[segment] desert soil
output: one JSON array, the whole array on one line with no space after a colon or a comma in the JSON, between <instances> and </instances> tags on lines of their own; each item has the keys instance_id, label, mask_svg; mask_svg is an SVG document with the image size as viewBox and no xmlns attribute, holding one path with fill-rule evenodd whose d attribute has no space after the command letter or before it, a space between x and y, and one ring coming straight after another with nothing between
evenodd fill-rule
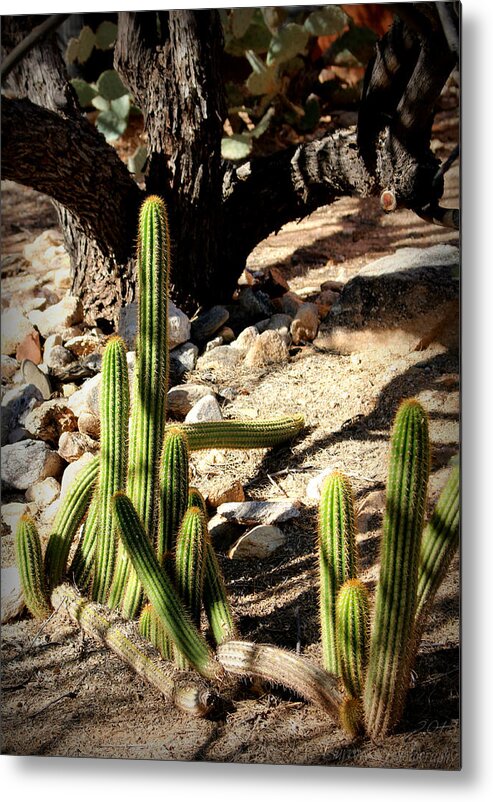
<instances>
[{"instance_id":1,"label":"desert soil","mask_svg":"<svg viewBox=\"0 0 493 802\"><path fill-rule=\"evenodd\" d=\"M215 719L195 720L178 711L96 641L85 636L59 612L41 626L26 614L2 629L2 683L3 753L13 754L137 758L226 762L456 769L460 768L459 686L459 560L457 556L439 593L419 651L403 719L397 731L380 744L364 738L352 742L327 715L280 688L239 685L230 709ZM425 332L403 327L385 331L367 331L335 341L322 326L316 341L294 350L288 364L262 371L237 370L216 376L192 375L190 380L213 381L215 392L228 387L237 391L233 401L224 403L225 417L270 417L286 413L303 413L307 427L292 444L267 452L211 452L194 459L195 483L206 492L220 477L240 478L249 499L291 499L301 502L301 517L283 525L286 543L267 560L233 560L219 556L242 638L296 649L318 663L321 657L317 603L316 502L306 497L307 481L328 466L344 470L352 480L360 516L360 564L362 577L373 590L377 578L382 509L363 515L366 495L385 486L390 423L401 398L416 396L429 411L433 453L429 505L430 509L445 481L449 459L459 449L459 320L457 315L424 352L413 349ZM376 201L345 198L299 222L290 224L255 248L248 263L255 268L276 265L282 269L293 290L309 297L327 278L345 282L367 263L407 245L423 247L440 242L458 243L458 233L426 223L404 209L385 217ZM47 199L10 183L3 191L3 254L11 268L21 256L23 244L57 223ZM438 116L434 135L439 157L446 157L457 138L457 119L451 114ZM445 205L459 206L458 164L447 174Z\"/></svg>"}]
</instances>

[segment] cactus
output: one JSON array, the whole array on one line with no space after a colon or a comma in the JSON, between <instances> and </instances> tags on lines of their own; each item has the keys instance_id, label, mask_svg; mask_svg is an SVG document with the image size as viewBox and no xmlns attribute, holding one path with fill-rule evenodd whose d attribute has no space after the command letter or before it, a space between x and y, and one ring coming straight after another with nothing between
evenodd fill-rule
<instances>
[{"instance_id":1,"label":"cactus","mask_svg":"<svg viewBox=\"0 0 493 802\"><path fill-rule=\"evenodd\" d=\"M206 522L202 512L198 507L190 507L185 513L177 536L175 558L175 582L177 590L195 625L199 630L202 605L207 528ZM177 664L182 668L188 667L182 655L177 652L176 657Z\"/></svg>"},{"instance_id":2,"label":"cactus","mask_svg":"<svg viewBox=\"0 0 493 802\"><path fill-rule=\"evenodd\" d=\"M343 583L356 576L356 532L354 506L352 490L348 478L339 472L334 472L325 481L322 487L319 507L318 542L320 581L320 608L323 662L325 669L332 673L339 674L340 670L336 640L336 630L335 621L337 592Z\"/></svg>"},{"instance_id":3,"label":"cactus","mask_svg":"<svg viewBox=\"0 0 493 802\"><path fill-rule=\"evenodd\" d=\"M270 420L234 421L236 420L206 421L198 423L179 424L175 427L186 433L191 451L213 448L224 449L228 448L235 449L270 448L278 445L294 437L303 429L304 419L302 415L284 416Z\"/></svg>"},{"instance_id":4,"label":"cactus","mask_svg":"<svg viewBox=\"0 0 493 802\"><path fill-rule=\"evenodd\" d=\"M55 518L52 531L49 539L45 556L45 571L50 590L60 582L65 572L71 544L80 525L88 509L96 483L99 466L99 458L94 458L83 467L68 490Z\"/></svg>"},{"instance_id":5,"label":"cactus","mask_svg":"<svg viewBox=\"0 0 493 802\"><path fill-rule=\"evenodd\" d=\"M350 579L340 587L336 603L336 636L340 670L343 682L348 695L352 698L357 699L362 695L367 659L369 627L369 606L368 593L364 584L359 579Z\"/></svg>"},{"instance_id":6,"label":"cactus","mask_svg":"<svg viewBox=\"0 0 493 802\"><path fill-rule=\"evenodd\" d=\"M392 435L386 507L381 548L381 565L377 588L375 613L364 693L366 730L373 739L387 735L400 719L409 683L413 648L417 585L421 541L430 458L429 451L428 418L418 401L410 399L400 405L395 418Z\"/></svg>"},{"instance_id":7,"label":"cactus","mask_svg":"<svg viewBox=\"0 0 493 802\"><path fill-rule=\"evenodd\" d=\"M226 641L237 637L237 631L226 589L224 578L214 549L207 532L206 545L203 599L204 607L206 614L215 643L219 645Z\"/></svg>"},{"instance_id":8,"label":"cactus","mask_svg":"<svg viewBox=\"0 0 493 802\"><path fill-rule=\"evenodd\" d=\"M114 336L107 342L103 355L101 377L101 446L98 496L99 516L98 520L92 598L99 603L106 602L112 581L116 554L116 542L114 522L112 517L111 500L115 492L124 490L127 476L127 435L130 401L129 396L128 373L125 344L121 338Z\"/></svg>"},{"instance_id":9,"label":"cactus","mask_svg":"<svg viewBox=\"0 0 493 802\"><path fill-rule=\"evenodd\" d=\"M207 509L205 500L202 494L197 488L192 486L193 487L189 487L187 508L194 507L198 507L202 512L207 521L208 518Z\"/></svg>"},{"instance_id":10,"label":"cactus","mask_svg":"<svg viewBox=\"0 0 493 802\"><path fill-rule=\"evenodd\" d=\"M172 651L170 647L170 642L165 630L159 618L151 604L146 604L142 610L139 619L139 631L142 636L151 643L159 652L164 659L171 659L172 655Z\"/></svg>"},{"instance_id":11,"label":"cactus","mask_svg":"<svg viewBox=\"0 0 493 802\"><path fill-rule=\"evenodd\" d=\"M88 593L91 587L94 576L94 566L99 514L99 498L97 488L95 488L86 519L83 525L79 542L73 558L69 573L73 578L80 592L84 593Z\"/></svg>"},{"instance_id":12,"label":"cactus","mask_svg":"<svg viewBox=\"0 0 493 802\"><path fill-rule=\"evenodd\" d=\"M19 573L25 604L33 616L40 619L48 617L51 612L46 586L40 540L34 521L29 515L25 514L20 517L15 536L15 548L16 562Z\"/></svg>"},{"instance_id":13,"label":"cactus","mask_svg":"<svg viewBox=\"0 0 493 802\"><path fill-rule=\"evenodd\" d=\"M363 706L360 698L345 697L341 705L339 713L340 722L341 726L350 737L354 738L364 733L364 723Z\"/></svg>"},{"instance_id":14,"label":"cactus","mask_svg":"<svg viewBox=\"0 0 493 802\"><path fill-rule=\"evenodd\" d=\"M160 477L159 481L161 506L157 543L156 549L158 561L163 565L164 555L174 550L179 529L188 504L189 458L189 453L186 435L178 429L170 428L166 432L161 460Z\"/></svg>"},{"instance_id":15,"label":"cactus","mask_svg":"<svg viewBox=\"0 0 493 802\"><path fill-rule=\"evenodd\" d=\"M174 644L183 654L192 666L205 677L213 678L221 675L220 667L213 657L204 639L193 623L165 570L160 566L131 500L124 493L116 493L113 500L115 518L120 537L132 563L137 576L157 614Z\"/></svg>"}]
</instances>

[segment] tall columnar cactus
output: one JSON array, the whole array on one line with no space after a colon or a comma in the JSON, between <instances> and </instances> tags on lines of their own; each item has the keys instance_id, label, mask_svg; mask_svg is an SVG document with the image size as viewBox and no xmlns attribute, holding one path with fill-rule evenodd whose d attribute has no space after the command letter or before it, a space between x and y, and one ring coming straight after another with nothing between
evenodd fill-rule
<instances>
[{"instance_id":1,"label":"tall columnar cactus","mask_svg":"<svg viewBox=\"0 0 493 802\"><path fill-rule=\"evenodd\" d=\"M19 520L15 536L15 547L16 561L19 573L25 604L33 616L40 619L48 617L51 611L45 579L40 540L34 521L29 515L25 514Z\"/></svg>"},{"instance_id":2,"label":"tall columnar cactus","mask_svg":"<svg viewBox=\"0 0 493 802\"><path fill-rule=\"evenodd\" d=\"M150 539L154 543L156 535L159 462L164 438L169 357L168 350L168 334L167 293L170 264L170 250L167 213L164 201L159 196L149 196L142 205L139 218L137 251L139 308L137 341L136 348L137 354L130 435L128 479L127 491ZM121 605L125 617L132 618L138 613L142 599L142 588L123 551L121 550L119 560L117 587L124 588L123 601L112 594L112 603Z\"/></svg>"},{"instance_id":3,"label":"tall columnar cactus","mask_svg":"<svg viewBox=\"0 0 493 802\"><path fill-rule=\"evenodd\" d=\"M99 466L99 458L94 458L83 467L68 490L66 495L56 515L45 556L45 571L50 589L59 584L65 572L71 544L80 525L87 512L96 483Z\"/></svg>"},{"instance_id":4,"label":"tall columnar cactus","mask_svg":"<svg viewBox=\"0 0 493 802\"><path fill-rule=\"evenodd\" d=\"M377 587L375 613L364 694L366 730L371 737L377 738L386 736L400 719L409 683L413 646L420 551L430 459L427 415L418 401L411 399L402 403L397 412L392 433L386 507L382 537L380 574Z\"/></svg>"},{"instance_id":5,"label":"tall columnar cactus","mask_svg":"<svg viewBox=\"0 0 493 802\"><path fill-rule=\"evenodd\" d=\"M124 493L116 493L113 499L115 518L120 536L134 568L149 600L163 624L175 647L181 651L188 661L203 676L213 678L221 675L221 671L203 637L197 629L166 572L159 564L151 544L130 499Z\"/></svg>"},{"instance_id":6,"label":"tall columnar cactus","mask_svg":"<svg viewBox=\"0 0 493 802\"><path fill-rule=\"evenodd\" d=\"M200 624L204 579L207 527L203 512L197 507L193 507L186 510L177 537L175 555L175 581L177 590L195 625L199 630ZM176 654L177 664L182 668L186 668L187 664L180 652Z\"/></svg>"},{"instance_id":7,"label":"tall columnar cactus","mask_svg":"<svg viewBox=\"0 0 493 802\"><path fill-rule=\"evenodd\" d=\"M177 429L171 428L166 432L161 460L159 483L160 491L160 511L156 550L159 563L163 565L164 555L173 551L175 547L177 535L188 504L189 470L189 452L186 434Z\"/></svg>"},{"instance_id":8,"label":"tall columnar cactus","mask_svg":"<svg viewBox=\"0 0 493 802\"><path fill-rule=\"evenodd\" d=\"M369 632L369 602L367 589L359 579L351 579L342 585L337 596L336 609L336 635L340 669L342 678L347 694L353 698L359 698L362 693L367 660Z\"/></svg>"},{"instance_id":9,"label":"tall columnar cactus","mask_svg":"<svg viewBox=\"0 0 493 802\"><path fill-rule=\"evenodd\" d=\"M114 493L125 489L127 474L128 426L130 405L126 349L122 338L114 336L107 342L103 355L101 377L101 436L100 469L98 487L98 499L99 511L95 554L94 579L92 598L99 603L106 603L113 576L117 544L111 504Z\"/></svg>"},{"instance_id":10,"label":"tall columnar cactus","mask_svg":"<svg viewBox=\"0 0 493 802\"><path fill-rule=\"evenodd\" d=\"M320 580L320 608L323 663L326 670L336 674L340 674L340 669L336 639L336 602L337 594L342 584L356 576L356 533L355 516L352 489L348 478L339 472L334 472L325 481L322 487L319 508L318 541Z\"/></svg>"},{"instance_id":11,"label":"tall columnar cactus","mask_svg":"<svg viewBox=\"0 0 493 802\"><path fill-rule=\"evenodd\" d=\"M98 530L99 508L99 496L97 486L94 491L85 522L82 528L81 536L70 567L69 576L72 577L79 591L83 593L89 593L93 582L96 545Z\"/></svg>"}]
</instances>

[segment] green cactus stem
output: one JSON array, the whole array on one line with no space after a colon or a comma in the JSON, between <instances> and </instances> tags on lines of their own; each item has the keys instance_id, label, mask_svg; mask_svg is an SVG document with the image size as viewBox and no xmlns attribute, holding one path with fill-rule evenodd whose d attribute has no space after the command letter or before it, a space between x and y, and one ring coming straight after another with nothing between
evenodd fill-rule
<instances>
[{"instance_id":1,"label":"green cactus stem","mask_svg":"<svg viewBox=\"0 0 493 802\"><path fill-rule=\"evenodd\" d=\"M104 607L79 596L71 585L64 584L53 589L51 600L55 610L66 609L73 622L89 635L103 642L107 647L179 709L194 717L203 717L215 710L223 703L214 688L204 679L198 675L180 671L170 662L162 659L155 654L151 646L136 633L134 623L124 620L114 612L110 612Z\"/></svg>"},{"instance_id":2,"label":"green cactus stem","mask_svg":"<svg viewBox=\"0 0 493 802\"><path fill-rule=\"evenodd\" d=\"M20 517L15 536L15 556L25 603L28 609L35 618L43 619L48 617L51 613L44 573L44 568L40 540L35 523L30 515L25 514Z\"/></svg>"},{"instance_id":3,"label":"green cactus stem","mask_svg":"<svg viewBox=\"0 0 493 802\"><path fill-rule=\"evenodd\" d=\"M207 508L205 500L201 492L197 488L192 486L193 487L189 487L187 508L194 507L198 507L202 512L207 521L208 517Z\"/></svg>"},{"instance_id":4,"label":"green cactus stem","mask_svg":"<svg viewBox=\"0 0 493 802\"><path fill-rule=\"evenodd\" d=\"M364 721L363 706L360 698L345 697L340 708L340 722L341 726L350 737L354 739L364 733Z\"/></svg>"},{"instance_id":5,"label":"green cactus stem","mask_svg":"<svg viewBox=\"0 0 493 802\"><path fill-rule=\"evenodd\" d=\"M80 525L88 509L96 483L99 467L99 458L93 458L79 472L69 488L56 515L45 556L45 572L49 589L59 584L65 572L71 544Z\"/></svg>"},{"instance_id":6,"label":"green cactus stem","mask_svg":"<svg viewBox=\"0 0 493 802\"><path fill-rule=\"evenodd\" d=\"M336 638L336 600L339 589L345 581L356 577L356 528L353 495L351 485L348 478L340 472L334 472L323 482L319 506L318 533L318 545L320 580L320 610L323 665L327 671L339 675L340 669Z\"/></svg>"},{"instance_id":7,"label":"green cactus stem","mask_svg":"<svg viewBox=\"0 0 493 802\"><path fill-rule=\"evenodd\" d=\"M94 578L94 567L99 515L99 496L97 488L94 491L87 516L82 528L81 536L68 573L73 579L79 591L84 594L89 594Z\"/></svg>"},{"instance_id":8,"label":"green cactus stem","mask_svg":"<svg viewBox=\"0 0 493 802\"><path fill-rule=\"evenodd\" d=\"M364 695L366 731L373 739L384 738L400 720L409 684L413 648L419 561L429 468L430 454L427 415L418 401L411 399L402 403L397 412L392 431L386 505L381 546L379 582L377 586L375 612Z\"/></svg>"},{"instance_id":9,"label":"green cactus stem","mask_svg":"<svg viewBox=\"0 0 493 802\"><path fill-rule=\"evenodd\" d=\"M146 594L174 644L183 654L189 662L201 674L209 678L221 676L221 668L210 651L203 637L193 623L165 570L160 566L134 507L128 497L122 493L116 493L113 499L115 518L120 536L139 580L142 584Z\"/></svg>"},{"instance_id":10,"label":"green cactus stem","mask_svg":"<svg viewBox=\"0 0 493 802\"><path fill-rule=\"evenodd\" d=\"M103 353L101 377L101 399L100 403L101 421L101 446L98 502L99 508L92 597L96 602L106 603L112 581L117 547L111 504L113 493L125 490L127 475L127 440L130 405L126 350L123 340L116 336L109 339Z\"/></svg>"},{"instance_id":11,"label":"green cactus stem","mask_svg":"<svg viewBox=\"0 0 493 802\"><path fill-rule=\"evenodd\" d=\"M348 695L353 698L359 698L362 694L367 661L369 630L369 602L367 589L359 579L351 579L342 585L337 595L336 608L336 636L340 670L343 682Z\"/></svg>"},{"instance_id":12,"label":"green cactus stem","mask_svg":"<svg viewBox=\"0 0 493 802\"><path fill-rule=\"evenodd\" d=\"M424 529L421 547L417 595L416 624L418 631L421 630L428 613L433 603L436 593L446 574L459 545L460 495L460 470L458 465L454 465L439 498L428 524Z\"/></svg>"},{"instance_id":13,"label":"green cactus stem","mask_svg":"<svg viewBox=\"0 0 493 802\"><path fill-rule=\"evenodd\" d=\"M295 437L304 428L304 419L302 415L295 415L291 416L285 416L270 420L236 421L235 420L207 421L198 423L178 424L177 427L186 433L190 450L192 451L212 448L225 449L253 449L274 447Z\"/></svg>"},{"instance_id":14,"label":"green cactus stem","mask_svg":"<svg viewBox=\"0 0 493 802\"><path fill-rule=\"evenodd\" d=\"M175 562L175 582L176 588L196 627L200 630L200 623L202 604L207 528L206 522L202 512L198 507L193 507L186 510L176 541ZM186 668L187 664L180 651L176 655L177 664L182 668Z\"/></svg>"},{"instance_id":15,"label":"green cactus stem","mask_svg":"<svg viewBox=\"0 0 493 802\"><path fill-rule=\"evenodd\" d=\"M152 542L155 542L156 535L158 506L157 502L159 469L165 426L169 358L167 301L170 264L170 247L166 205L160 197L154 195L148 197L142 205L139 216L137 257L138 267L139 318L136 348L137 354L130 435L128 479L127 492ZM125 588L123 602L117 599L116 603L121 604L124 617L133 618L138 614L142 600L142 589L133 570L122 555L125 564L122 569L123 577L119 577L117 587Z\"/></svg>"},{"instance_id":16,"label":"green cactus stem","mask_svg":"<svg viewBox=\"0 0 493 802\"><path fill-rule=\"evenodd\" d=\"M170 646L170 642L165 630L160 620L151 604L146 604L141 611L139 619L139 633L154 646L164 659L172 659L172 650Z\"/></svg>"},{"instance_id":17,"label":"green cactus stem","mask_svg":"<svg viewBox=\"0 0 493 802\"><path fill-rule=\"evenodd\" d=\"M204 608L215 643L219 645L228 640L237 638L238 634L226 588L225 580L214 549L207 532L205 543L206 547L203 598Z\"/></svg>"},{"instance_id":18,"label":"green cactus stem","mask_svg":"<svg viewBox=\"0 0 493 802\"><path fill-rule=\"evenodd\" d=\"M338 681L336 677L320 668L305 658L283 649L264 644L232 640L219 645L217 649L217 657L227 672L237 675L259 678L293 690L305 699L329 713L338 722L339 720L339 710L342 700L342 696L338 688Z\"/></svg>"},{"instance_id":19,"label":"green cactus stem","mask_svg":"<svg viewBox=\"0 0 493 802\"><path fill-rule=\"evenodd\" d=\"M161 502L159 526L156 550L158 559L162 566L165 554L174 551L177 535L188 504L189 470L189 451L186 435L180 430L172 428L166 431L161 459L160 478L160 498Z\"/></svg>"}]
</instances>

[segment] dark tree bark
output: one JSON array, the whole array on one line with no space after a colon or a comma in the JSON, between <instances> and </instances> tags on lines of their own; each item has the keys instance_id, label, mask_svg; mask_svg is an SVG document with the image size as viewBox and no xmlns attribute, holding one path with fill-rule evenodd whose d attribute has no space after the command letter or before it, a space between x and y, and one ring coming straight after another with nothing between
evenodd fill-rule
<instances>
[{"instance_id":1,"label":"dark tree bark","mask_svg":"<svg viewBox=\"0 0 493 802\"><path fill-rule=\"evenodd\" d=\"M222 37L217 11L175 11L120 14L114 64L143 112L150 153L146 174L146 191L163 195L169 206L174 261L172 279L174 300L189 310L230 299L249 253L259 241L285 224L345 195L375 196L386 190L397 204L420 212L438 201L442 191L435 179L439 164L428 147L435 103L455 61L433 3L397 4L398 17L387 36L382 39L367 72L357 131L342 131L307 144L233 167L221 163L220 143L225 112L221 65ZM9 76L2 111L2 175L45 192L55 199L73 267L73 291L81 296L88 319L111 326L116 322L120 305L134 299L133 253L138 209L143 195L117 155L79 109L54 35L34 47ZM3 27L3 48L8 54L40 18L5 17Z\"/></svg>"}]
</instances>

